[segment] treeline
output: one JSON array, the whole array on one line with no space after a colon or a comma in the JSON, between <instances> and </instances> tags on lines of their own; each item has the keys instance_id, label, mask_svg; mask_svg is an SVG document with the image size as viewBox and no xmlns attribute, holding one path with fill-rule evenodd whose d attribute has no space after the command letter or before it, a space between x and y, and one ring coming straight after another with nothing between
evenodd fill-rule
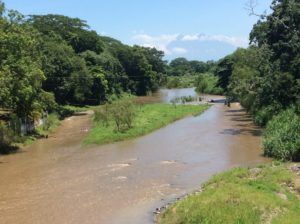
<instances>
[{"instance_id":1,"label":"treeline","mask_svg":"<svg viewBox=\"0 0 300 224\"><path fill-rule=\"evenodd\" d=\"M181 57L173 60L169 63L166 69L167 75L170 76L186 76L198 74L203 73L212 72L215 67L216 63L215 62L210 60L206 62L194 60L188 60L185 58Z\"/></svg>"},{"instance_id":2,"label":"treeline","mask_svg":"<svg viewBox=\"0 0 300 224\"><path fill-rule=\"evenodd\" d=\"M0 107L10 110L19 117L27 117L33 119L39 116L44 111L50 112L57 109L58 105L70 104L81 105L102 104L110 95L125 92L137 95L144 95L157 89L165 72L165 63L162 59L165 53L154 48L146 48L138 46L127 46L116 40L108 37L100 36L94 31L90 29L86 22L77 18L71 18L60 15L36 15L24 16L17 11L5 9L4 3L0 1Z\"/></svg>"},{"instance_id":3,"label":"treeline","mask_svg":"<svg viewBox=\"0 0 300 224\"><path fill-rule=\"evenodd\" d=\"M274 0L271 7L273 11L270 15L262 17L253 28L250 34L250 38L251 46L247 49L239 49L232 54L227 56L219 61L216 68L215 73L219 78L219 86L225 90L229 99L234 100L238 100L245 109L252 115L255 122L266 127L263 144L266 155L273 156L278 159L289 160L300 160L300 120L299 116L300 112L300 1L284 0Z\"/></svg>"},{"instance_id":4,"label":"treeline","mask_svg":"<svg viewBox=\"0 0 300 224\"><path fill-rule=\"evenodd\" d=\"M211 60L206 62L194 60L188 60L185 58L181 57L173 60L166 66L166 70L167 78L162 84L168 88L181 88L196 87L196 91L200 93L217 94L223 94L224 90L218 86L219 82L219 77L215 73L217 66L217 62Z\"/></svg>"},{"instance_id":5,"label":"treeline","mask_svg":"<svg viewBox=\"0 0 300 224\"><path fill-rule=\"evenodd\" d=\"M154 48L148 48L137 46L128 46L112 38L98 35L95 31L91 30L86 21L76 18L72 18L61 15L33 15L25 16L14 10L7 10L4 3L0 0L0 153L6 153L13 149L11 143L27 141L23 135L29 132L36 132L34 123L43 119L50 113L54 113L61 118L75 111L64 105L98 105L104 103L113 95L119 95L124 92L136 95L144 95L157 89L165 76L166 62L162 60L164 53Z\"/></svg>"}]
</instances>

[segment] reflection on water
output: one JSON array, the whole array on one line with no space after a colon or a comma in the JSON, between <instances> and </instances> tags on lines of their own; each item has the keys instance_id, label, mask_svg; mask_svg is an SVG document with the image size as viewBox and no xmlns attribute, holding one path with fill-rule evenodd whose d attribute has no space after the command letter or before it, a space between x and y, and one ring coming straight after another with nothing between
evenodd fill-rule
<instances>
[{"instance_id":1,"label":"reflection on water","mask_svg":"<svg viewBox=\"0 0 300 224\"><path fill-rule=\"evenodd\" d=\"M90 114L66 119L55 134L50 135L48 139L37 141L22 153L0 157L0 209L1 223L29 224L36 223L54 224L63 223L84 223L93 224L128 223L133 224L152 223L153 219L152 211L157 207L164 204L169 200L191 191L196 188L213 174L238 165L249 164L266 161L260 154L260 131L251 121L238 104L232 104L230 109L222 104L215 104L201 116L185 118L150 134L133 140L100 146L81 146L80 142L90 127ZM195 94L193 89L178 90L163 90L150 97L141 98L143 102L168 102L173 97ZM220 97L205 96L209 99L220 99Z\"/></svg>"},{"instance_id":2,"label":"reflection on water","mask_svg":"<svg viewBox=\"0 0 300 224\"><path fill-rule=\"evenodd\" d=\"M166 103L171 103L174 99L186 96L190 96L196 99L197 99L201 98L202 102L202 103L209 102L213 99L215 103L224 103L224 98L223 96L219 96L204 94L199 94L195 92L195 88L179 88L177 89L161 89L158 91L149 96L140 97L138 98L138 102L143 103L157 103L161 102Z\"/></svg>"}]
</instances>

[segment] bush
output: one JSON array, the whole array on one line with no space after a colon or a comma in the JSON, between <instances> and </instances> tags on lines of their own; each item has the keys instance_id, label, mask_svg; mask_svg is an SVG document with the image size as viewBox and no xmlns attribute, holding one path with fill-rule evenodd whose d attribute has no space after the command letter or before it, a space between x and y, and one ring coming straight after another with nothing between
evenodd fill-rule
<instances>
[{"instance_id":1,"label":"bush","mask_svg":"<svg viewBox=\"0 0 300 224\"><path fill-rule=\"evenodd\" d=\"M208 74L204 74L198 75L198 76L195 80L194 86L195 84L196 88L196 91L200 93L212 94L216 94L219 95L224 93L224 91L221 87L217 86L218 82L218 77L214 76L213 74L207 73Z\"/></svg>"},{"instance_id":2,"label":"bush","mask_svg":"<svg viewBox=\"0 0 300 224\"><path fill-rule=\"evenodd\" d=\"M17 149L11 145L14 139L14 135L13 131L9 128L2 122L0 120L0 154L7 154L12 151L14 151Z\"/></svg>"},{"instance_id":3,"label":"bush","mask_svg":"<svg viewBox=\"0 0 300 224\"><path fill-rule=\"evenodd\" d=\"M276 115L269 122L264 133L263 144L264 154L267 156L273 157L280 160L300 161L300 116L296 112L294 108L290 108Z\"/></svg>"},{"instance_id":4,"label":"bush","mask_svg":"<svg viewBox=\"0 0 300 224\"><path fill-rule=\"evenodd\" d=\"M113 96L109 99L109 103L108 103L104 106L96 110L95 111L95 115L94 120L99 123L106 127L108 126L110 121L114 123L116 128L116 131L123 131L132 128L133 120L135 116L135 108L134 97L131 95L127 94L123 94L119 97Z\"/></svg>"},{"instance_id":5,"label":"bush","mask_svg":"<svg viewBox=\"0 0 300 224\"><path fill-rule=\"evenodd\" d=\"M253 119L255 123L261 126L265 126L272 118L272 117L280 112L281 109L282 111L282 107L278 104L277 105L273 104L274 105L270 105L263 107L257 111L253 113Z\"/></svg>"},{"instance_id":6,"label":"bush","mask_svg":"<svg viewBox=\"0 0 300 224\"><path fill-rule=\"evenodd\" d=\"M57 110L58 113L61 119L74 115L75 111L76 112L72 107L64 106L59 106Z\"/></svg>"},{"instance_id":7,"label":"bush","mask_svg":"<svg viewBox=\"0 0 300 224\"><path fill-rule=\"evenodd\" d=\"M190 95L188 96L186 96L176 97L171 100L171 102L173 105L176 104L181 103L179 104L184 104L190 102L196 101L197 99L197 97L194 97Z\"/></svg>"},{"instance_id":8,"label":"bush","mask_svg":"<svg viewBox=\"0 0 300 224\"><path fill-rule=\"evenodd\" d=\"M94 119L96 122L101 124L106 127L110 124L109 123L110 118L108 109L109 109L108 105L107 104L104 106L100 107L100 108L95 110L94 113Z\"/></svg>"},{"instance_id":9,"label":"bush","mask_svg":"<svg viewBox=\"0 0 300 224\"><path fill-rule=\"evenodd\" d=\"M58 114L54 113L50 114L49 114L47 119L44 125L42 125L43 130L48 131L52 129L54 127L58 126L59 122L59 118Z\"/></svg>"}]
</instances>

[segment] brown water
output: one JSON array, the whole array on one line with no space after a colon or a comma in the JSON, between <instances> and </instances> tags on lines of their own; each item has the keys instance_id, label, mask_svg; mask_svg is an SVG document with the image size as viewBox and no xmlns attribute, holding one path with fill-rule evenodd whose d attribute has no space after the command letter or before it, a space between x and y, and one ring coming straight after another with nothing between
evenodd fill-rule
<instances>
[{"instance_id":1,"label":"brown water","mask_svg":"<svg viewBox=\"0 0 300 224\"><path fill-rule=\"evenodd\" d=\"M107 145L83 147L80 143L90 127L90 121L91 115L77 116L65 120L60 128L47 139L37 141L31 146L16 154L0 157L0 223L15 224L58 224L65 223L80 224L84 223L91 224L97 223L110 224L136 224L153 223L153 216L152 211L156 208L179 196L198 188L202 183L214 174L234 166L257 163L266 161L260 155L260 130L252 124L250 119L238 105L233 103L230 109L222 104L216 104L200 116L185 118L150 134L136 139ZM166 101L177 92L194 94L193 88L183 90L164 90L144 101Z\"/></svg>"}]
</instances>

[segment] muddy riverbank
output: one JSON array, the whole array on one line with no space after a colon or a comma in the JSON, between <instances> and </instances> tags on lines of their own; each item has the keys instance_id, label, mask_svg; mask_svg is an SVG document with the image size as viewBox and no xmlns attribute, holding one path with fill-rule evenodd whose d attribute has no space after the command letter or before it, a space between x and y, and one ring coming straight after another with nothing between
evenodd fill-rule
<instances>
[{"instance_id":1,"label":"muddy riverbank","mask_svg":"<svg viewBox=\"0 0 300 224\"><path fill-rule=\"evenodd\" d=\"M0 157L0 209L1 223L29 224L36 223L86 223L90 224L97 223L125 223L136 224L153 222L153 211L174 198L192 191L198 187L213 174L235 166L264 162L260 149L260 129L253 125L250 119L238 104L232 104L231 109L222 104L216 104L200 116L185 118L150 134L136 139L107 145L83 147L80 143L90 128L90 114L72 117L64 121L59 129L47 139L39 140L29 147L16 154ZM158 96L155 100L162 100Z\"/></svg>"}]
</instances>

